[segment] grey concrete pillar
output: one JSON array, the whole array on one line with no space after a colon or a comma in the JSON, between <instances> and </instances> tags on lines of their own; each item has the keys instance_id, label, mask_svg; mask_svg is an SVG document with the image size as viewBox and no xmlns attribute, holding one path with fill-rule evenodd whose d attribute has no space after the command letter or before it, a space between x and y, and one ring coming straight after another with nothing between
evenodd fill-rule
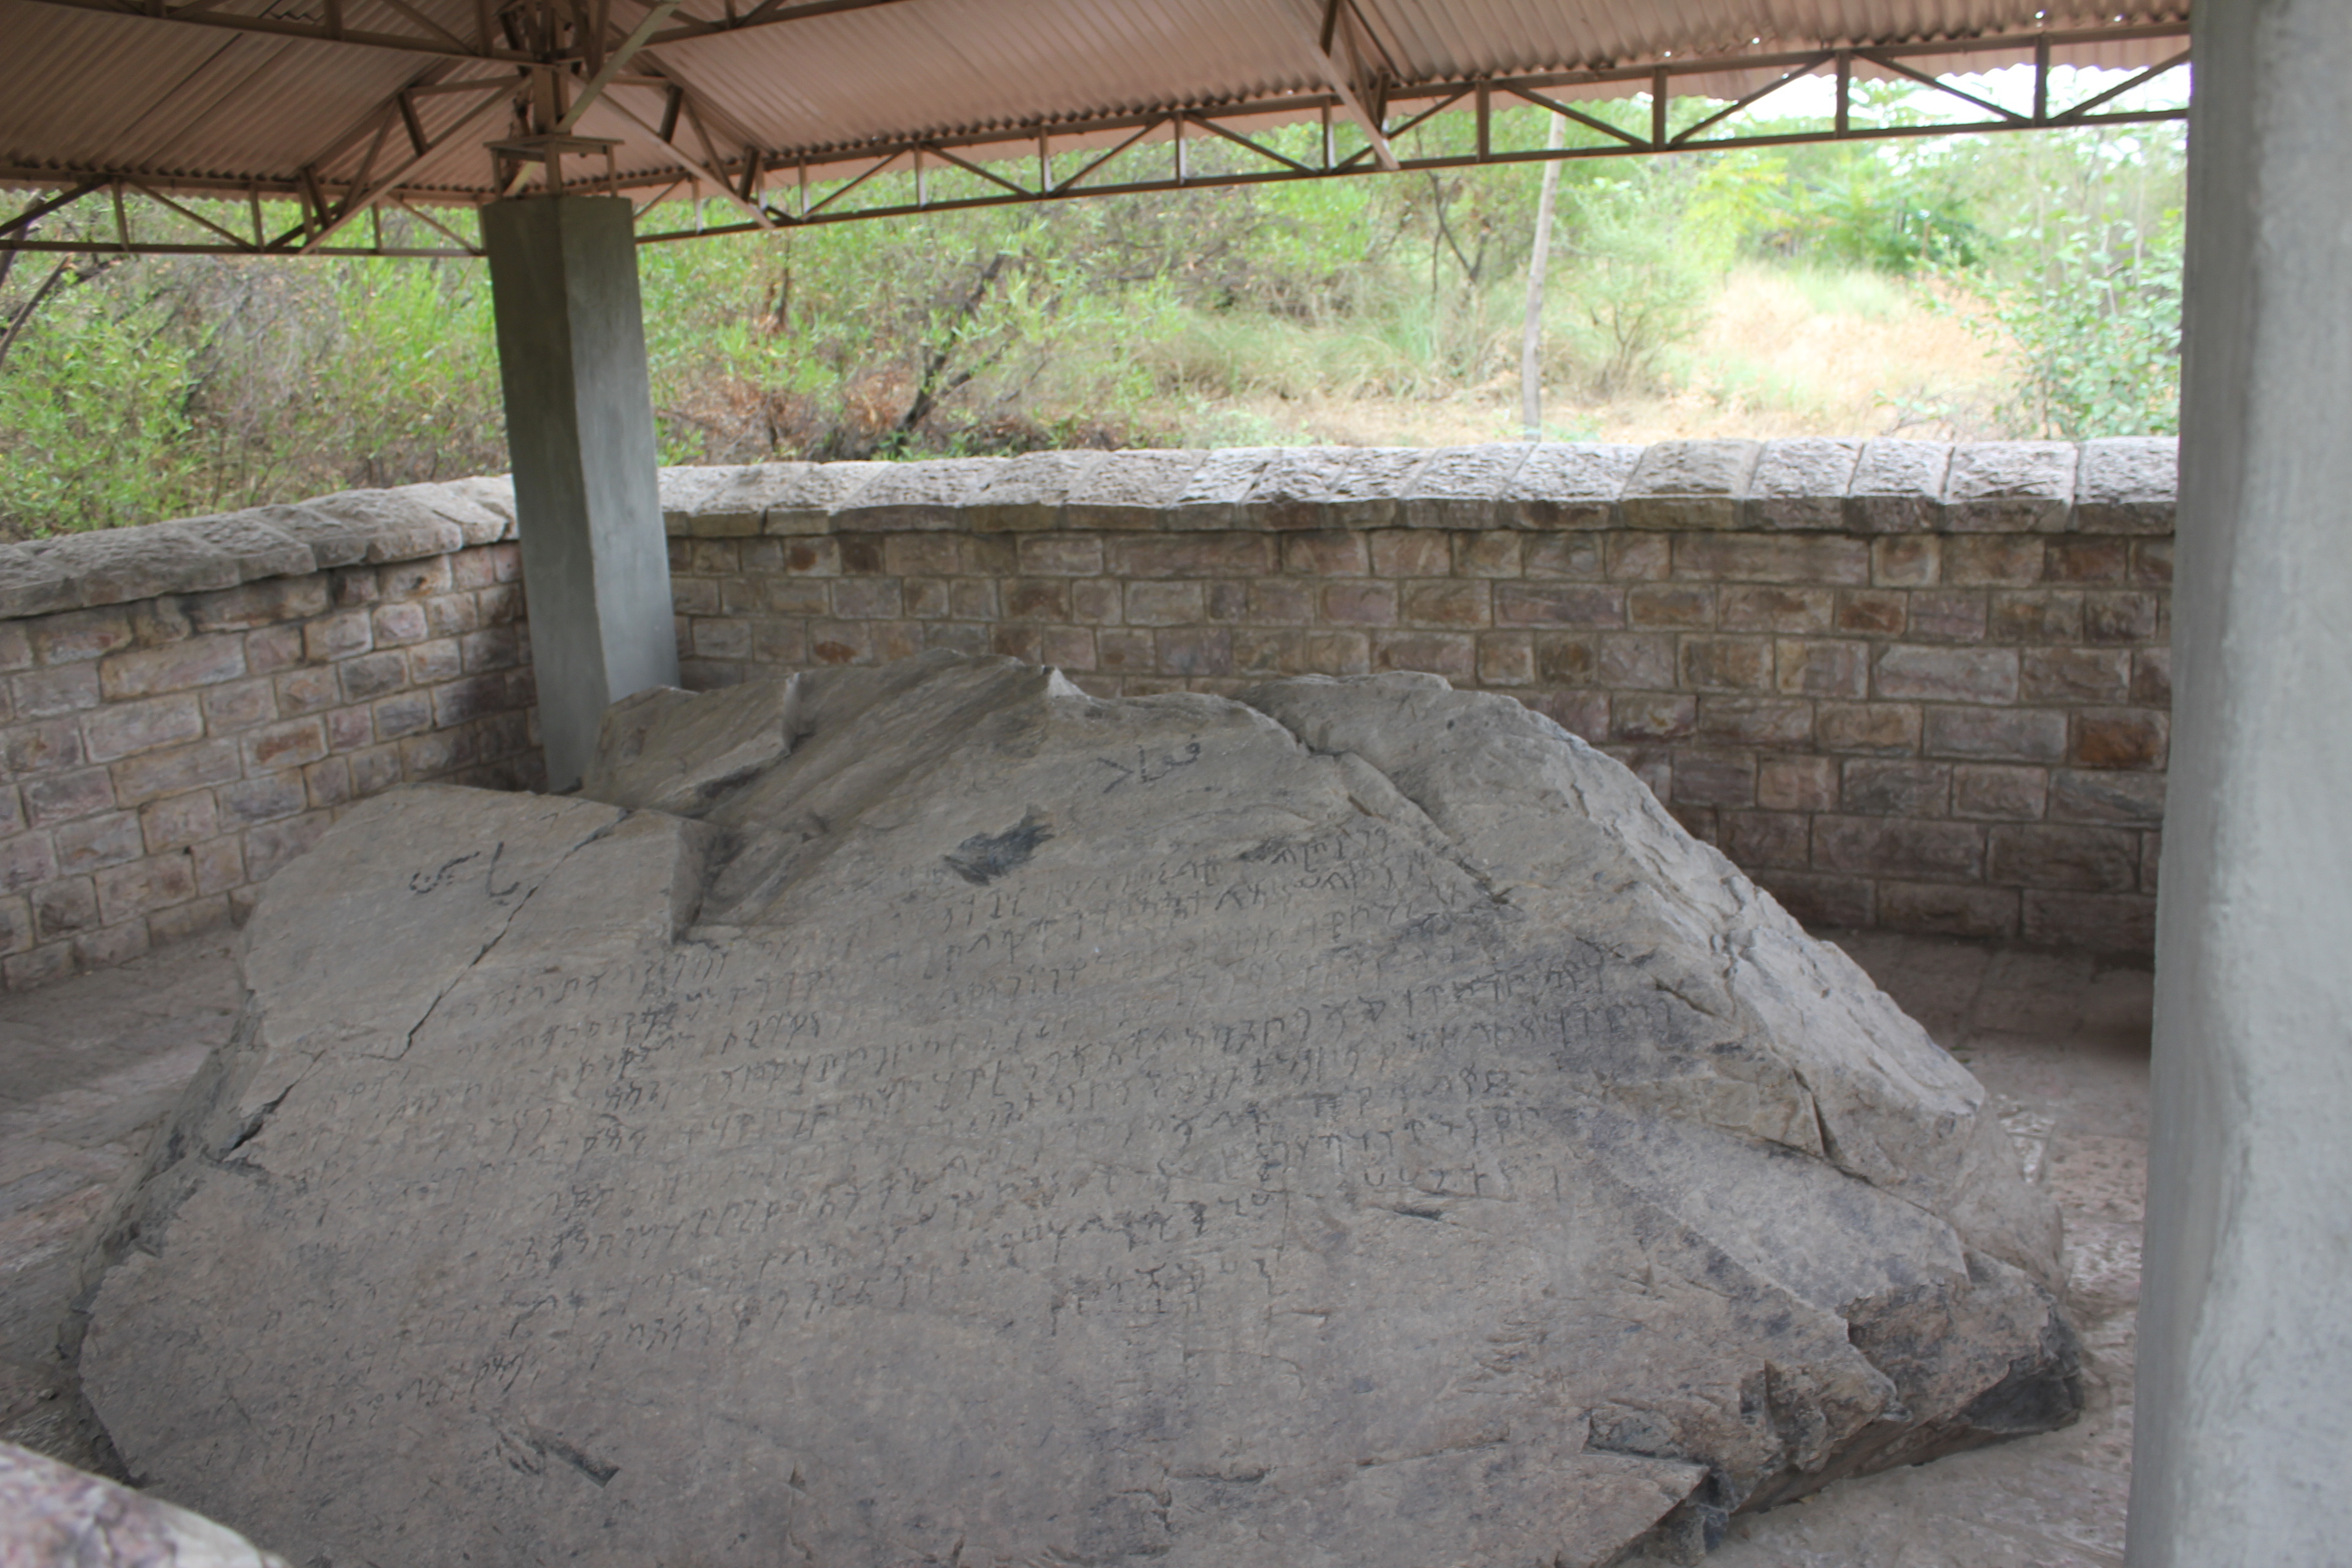
<instances>
[{"instance_id":1,"label":"grey concrete pillar","mask_svg":"<svg viewBox=\"0 0 2352 1568\"><path fill-rule=\"evenodd\" d=\"M2135 1568L2310 1568L2352 1561L2340 1510L2352 1440L2352 5L2344 0L2196 0L2182 464L2174 622L2176 701L2158 918L2154 1119L2127 1562Z\"/></svg>"},{"instance_id":2,"label":"grey concrete pillar","mask_svg":"<svg viewBox=\"0 0 2352 1568\"><path fill-rule=\"evenodd\" d=\"M624 198L566 196L500 201L483 209L483 229L490 269L541 732L552 791L576 784L593 751L600 718L609 703L654 685L677 685L678 673L630 204Z\"/></svg>"}]
</instances>

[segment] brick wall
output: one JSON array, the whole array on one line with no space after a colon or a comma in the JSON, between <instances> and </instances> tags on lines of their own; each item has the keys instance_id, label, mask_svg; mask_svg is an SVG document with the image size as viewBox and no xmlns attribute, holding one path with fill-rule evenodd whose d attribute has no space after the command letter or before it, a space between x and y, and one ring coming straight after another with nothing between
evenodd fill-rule
<instances>
[{"instance_id":1,"label":"brick wall","mask_svg":"<svg viewBox=\"0 0 2352 1568\"><path fill-rule=\"evenodd\" d=\"M260 880L314 840L345 803L404 781L433 780L524 788L543 776L529 728L531 694L517 548L499 487L477 484L365 495L0 551L0 981L12 990L139 954L152 944L240 921Z\"/></svg>"},{"instance_id":2,"label":"brick wall","mask_svg":"<svg viewBox=\"0 0 2352 1568\"><path fill-rule=\"evenodd\" d=\"M2149 952L2168 739L2172 443L1982 444L1794 441L1454 449L1045 455L1006 460L672 471L666 492L682 660L689 686L721 686L755 670L878 662L940 647L1055 664L1098 696L1234 690L1275 675L1418 669L1517 697L1633 767L1693 833L1717 844L1806 921Z\"/></svg>"},{"instance_id":3,"label":"brick wall","mask_svg":"<svg viewBox=\"0 0 2352 1568\"><path fill-rule=\"evenodd\" d=\"M2171 443L1991 444L1789 442L1032 455L1018 458L667 470L663 477L683 671L695 687L819 664L875 663L940 647L1055 664L1098 695L1236 689L1273 675L1419 669L1515 696L1628 763L1678 815L1810 921L2148 952L2168 742ZM0 984L22 987L241 919L258 884L356 799L406 780L535 788L542 783L509 489L477 479L0 548Z\"/></svg>"}]
</instances>

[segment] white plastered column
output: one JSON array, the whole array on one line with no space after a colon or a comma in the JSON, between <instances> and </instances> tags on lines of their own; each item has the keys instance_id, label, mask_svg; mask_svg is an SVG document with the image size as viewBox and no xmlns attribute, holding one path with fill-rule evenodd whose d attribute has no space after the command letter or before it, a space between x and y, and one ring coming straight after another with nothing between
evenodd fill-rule
<instances>
[{"instance_id":1,"label":"white plastered column","mask_svg":"<svg viewBox=\"0 0 2352 1568\"><path fill-rule=\"evenodd\" d=\"M2308 1568L2352 1562L2342 1503L2352 1445L2352 0L2196 0L2189 221L2187 344L2174 627L2176 700L2158 921L2154 1117L2128 1561L2133 1568Z\"/></svg>"}]
</instances>

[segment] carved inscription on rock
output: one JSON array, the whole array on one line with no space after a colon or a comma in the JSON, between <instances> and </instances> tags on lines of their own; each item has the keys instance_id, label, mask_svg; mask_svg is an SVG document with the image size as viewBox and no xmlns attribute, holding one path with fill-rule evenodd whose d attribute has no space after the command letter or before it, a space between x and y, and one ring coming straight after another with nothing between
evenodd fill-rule
<instances>
[{"instance_id":1,"label":"carved inscription on rock","mask_svg":"<svg viewBox=\"0 0 2352 1568\"><path fill-rule=\"evenodd\" d=\"M192 1093L93 1265L84 1378L132 1468L302 1562L1386 1564L1603 1563L1638 1541L1668 1556L1702 1548L1727 1511L1800 1493L1834 1475L2006 1434L1986 1409L2071 1413L2071 1342L2052 1303L2056 1237L1967 1077L1848 965L1664 818L1628 774L1517 706L1420 679L1287 683L1258 694L1103 702L1011 662L937 658L711 699L655 694L614 710L629 752L593 802L415 790L362 807L274 883L248 933L247 1025ZM732 772L646 752L662 734L691 736Z\"/></svg>"}]
</instances>

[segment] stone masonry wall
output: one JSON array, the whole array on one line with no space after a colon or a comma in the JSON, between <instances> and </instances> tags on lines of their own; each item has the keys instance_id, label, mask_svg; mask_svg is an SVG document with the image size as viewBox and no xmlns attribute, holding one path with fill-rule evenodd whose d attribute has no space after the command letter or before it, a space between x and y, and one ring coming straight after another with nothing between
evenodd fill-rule
<instances>
[{"instance_id":1,"label":"stone masonry wall","mask_svg":"<svg viewBox=\"0 0 2352 1568\"><path fill-rule=\"evenodd\" d=\"M502 485L474 481L327 498L319 502L0 548L0 981L12 990L139 954L153 943L241 921L258 882L316 839L343 804L404 781L433 780L525 788L542 776L529 721L532 694L510 506Z\"/></svg>"},{"instance_id":2,"label":"stone masonry wall","mask_svg":"<svg viewBox=\"0 0 2352 1568\"><path fill-rule=\"evenodd\" d=\"M1519 698L1632 765L1694 832L1715 842L1807 921L2148 951L2168 736L2172 443L2007 444L1790 441L1101 454L665 471L680 653L688 685L952 647L1055 664L1098 695L1235 689L1271 675L1417 668ZM241 919L260 882L356 799L404 781L542 785L509 487L475 479L7 546L0 562L0 984L19 988Z\"/></svg>"},{"instance_id":3,"label":"stone masonry wall","mask_svg":"<svg viewBox=\"0 0 2352 1568\"><path fill-rule=\"evenodd\" d=\"M1628 763L1695 834L1717 845L1806 921L2149 952L2168 729L2168 612L2175 447L2170 441L1977 444L1804 441L1568 446L1037 455L1017 458L671 471L665 492L686 681L716 687L756 670L886 660L939 647L1055 664L1097 695L1234 690L1274 675L1417 669L1516 697Z\"/></svg>"}]
</instances>

